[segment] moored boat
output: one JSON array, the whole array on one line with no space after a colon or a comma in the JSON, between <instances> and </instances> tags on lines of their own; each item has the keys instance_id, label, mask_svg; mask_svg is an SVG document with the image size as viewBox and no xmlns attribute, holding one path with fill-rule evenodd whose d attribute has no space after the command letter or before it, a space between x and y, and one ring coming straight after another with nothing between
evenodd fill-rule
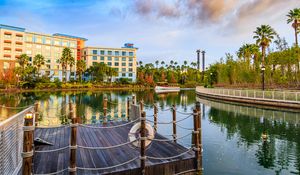
<instances>
[{"instance_id":1,"label":"moored boat","mask_svg":"<svg viewBox=\"0 0 300 175\"><path fill-rule=\"evenodd\" d=\"M156 86L155 89L156 94L157 93L161 93L174 92L179 92L180 91L180 87L172 86Z\"/></svg>"}]
</instances>

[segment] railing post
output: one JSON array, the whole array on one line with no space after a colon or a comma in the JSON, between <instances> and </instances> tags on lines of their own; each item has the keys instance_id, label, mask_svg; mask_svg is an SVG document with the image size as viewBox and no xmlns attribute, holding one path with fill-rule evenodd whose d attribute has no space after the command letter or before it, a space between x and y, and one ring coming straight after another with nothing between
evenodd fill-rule
<instances>
[{"instance_id":1,"label":"railing post","mask_svg":"<svg viewBox=\"0 0 300 175\"><path fill-rule=\"evenodd\" d=\"M144 104L142 99L140 102L140 111L142 112L144 109Z\"/></svg>"},{"instance_id":2,"label":"railing post","mask_svg":"<svg viewBox=\"0 0 300 175\"><path fill-rule=\"evenodd\" d=\"M146 151L145 147L145 143L147 138L146 135L146 120L145 122L146 118L146 114L144 110L141 114L141 118L140 122L141 120L140 131L140 137L141 135L140 140L141 140L140 143L141 143L140 148L140 162L141 174L144 175L145 175L145 164L146 158L145 149Z\"/></svg>"},{"instance_id":3,"label":"railing post","mask_svg":"<svg viewBox=\"0 0 300 175\"><path fill-rule=\"evenodd\" d=\"M39 115L38 110L38 102L35 102L34 108L35 114L35 126L38 126Z\"/></svg>"},{"instance_id":4,"label":"railing post","mask_svg":"<svg viewBox=\"0 0 300 175\"><path fill-rule=\"evenodd\" d=\"M175 103L172 108L173 123L173 137L175 144L177 141L176 140L177 136L176 125L176 108Z\"/></svg>"},{"instance_id":5,"label":"railing post","mask_svg":"<svg viewBox=\"0 0 300 175\"><path fill-rule=\"evenodd\" d=\"M298 92L296 92L296 101L298 101Z\"/></svg>"},{"instance_id":6,"label":"railing post","mask_svg":"<svg viewBox=\"0 0 300 175\"><path fill-rule=\"evenodd\" d=\"M194 147L193 149L195 153L195 165L196 173L199 174L201 173L200 151L201 151L199 145L199 132L201 132L197 129L199 129L198 120L198 114L197 109L193 109L194 128L193 134L194 136Z\"/></svg>"},{"instance_id":7,"label":"railing post","mask_svg":"<svg viewBox=\"0 0 300 175\"><path fill-rule=\"evenodd\" d=\"M272 99L275 99L274 93L274 89L272 92Z\"/></svg>"},{"instance_id":8,"label":"railing post","mask_svg":"<svg viewBox=\"0 0 300 175\"><path fill-rule=\"evenodd\" d=\"M128 122L130 119L129 115L130 107L130 100L128 96L127 98L127 118Z\"/></svg>"},{"instance_id":9,"label":"railing post","mask_svg":"<svg viewBox=\"0 0 300 175\"><path fill-rule=\"evenodd\" d=\"M69 105L68 103L69 107L69 118L72 118L71 112L72 110L72 103L69 95Z\"/></svg>"},{"instance_id":10,"label":"railing post","mask_svg":"<svg viewBox=\"0 0 300 175\"><path fill-rule=\"evenodd\" d=\"M104 116L103 120L103 124L106 124L107 122L107 99L108 98L104 97L103 104L103 116Z\"/></svg>"},{"instance_id":11,"label":"railing post","mask_svg":"<svg viewBox=\"0 0 300 175\"><path fill-rule=\"evenodd\" d=\"M132 95L132 104L136 104L135 103L136 98L135 95Z\"/></svg>"},{"instance_id":12,"label":"railing post","mask_svg":"<svg viewBox=\"0 0 300 175\"><path fill-rule=\"evenodd\" d=\"M154 104L154 129L156 133L157 131L157 119L158 115L157 117L158 109L156 104Z\"/></svg>"},{"instance_id":13,"label":"railing post","mask_svg":"<svg viewBox=\"0 0 300 175\"><path fill-rule=\"evenodd\" d=\"M33 145L34 133L33 118L33 114L29 112L26 115L24 118L24 125L23 129L24 133L23 138L23 151L22 155L23 159L22 168L22 174L25 175L31 175L32 173L33 152Z\"/></svg>"},{"instance_id":14,"label":"railing post","mask_svg":"<svg viewBox=\"0 0 300 175\"><path fill-rule=\"evenodd\" d=\"M70 112L72 124L71 125L71 130L70 147L70 157L69 170L69 174L72 175L76 175L76 157L77 141L77 123L75 115L73 110L70 111Z\"/></svg>"},{"instance_id":15,"label":"railing post","mask_svg":"<svg viewBox=\"0 0 300 175\"><path fill-rule=\"evenodd\" d=\"M287 99L286 98L286 95L284 90L283 95L283 100Z\"/></svg>"}]
</instances>

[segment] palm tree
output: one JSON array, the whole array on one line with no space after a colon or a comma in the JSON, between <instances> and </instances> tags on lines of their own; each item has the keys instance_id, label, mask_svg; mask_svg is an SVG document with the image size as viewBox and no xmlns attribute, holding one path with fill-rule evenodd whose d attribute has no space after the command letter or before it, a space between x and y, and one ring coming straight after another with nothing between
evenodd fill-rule
<instances>
[{"instance_id":1,"label":"palm tree","mask_svg":"<svg viewBox=\"0 0 300 175\"><path fill-rule=\"evenodd\" d=\"M106 71L106 75L110 77L109 79L111 83L112 81L112 77L114 76L118 76L118 73L115 68L109 67L107 67Z\"/></svg>"},{"instance_id":2,"label":"palm tree","mask_svg":"<svg viewBox=\"0 0 300 175\"><path fill-rule=\"evenodd\" d=\"M265 63L265 50L270 44L274 38L274 37L276 34L276 33L272 27L268 25L261 25L259 28L258 26L255 32L254 30L255 36L252 37L255 39L256 39L256 44L260 46L262 51L262 64L261 68L262 72L262 90L266 89L265 88L264 81Z\"/></svg>"},{"instance_id":3,"label":"palm tree","mask_svg":"<svg viewBox=\"0 0 300 175\"><path fill-rule=\"evenodd\" d=\"M261 25L261 26L256 28L256 31L254 31L255 36L254 34L253 38L256 39L256 44L260 46L261 47L262 55L262 66L264 66L265 56L265 51L266 49L270 44L276 35L276 33L272 27L268 25Z\"/></svg>"},{"instance_id":4,"label":"palm tree","mask_svg":"<svg viewBox=\"0 0 300 175\"><path fill-rule=\"evenodd\" d=\"M155 63L157 68L158 68L159 62L159 60L156 60Z\"/></svg>"},{"instance_id":5,"label":"palm tree","mask_svg":"<svg viewBox=\"0 0 300 175\"><path fill-rule=\"evenodd\" d=\"M59 61L62 66L62 70L64 75L65 73L65 78L64 82L66 82L67 77L66 76L67 76L66 72L67 66L69 62L72 58L72 53L70 48L64 48L62 54L62 55Z\"/></svg>"},{"instance_id":6,"label":"palm tree","mask_svg":"<svg viewBox=\"0 0 300 175\"><path fill-rule=\"evenodd\" d=\"M294 28L295 36L295 44L297 48L298 46L298 40L297 35L299 31L299 27L300 15L300 8L296 8L294 9L289 11L288 15L286 16L288 17L287 22L288 24L292 22L293 22L292 27Z\"/></svg>"},{"instance_id":7,"label":"palm tree","mask_svg":"<svg viewBox=\"0 0 300 175\"><path fill-rule=\"evenodd\" d=\"M28 64L29 60L29 59L28 55L24 54L21 54L17 61L24 71L26 65Z\"/></svg>"},{"instance_id":8,"label":"palm tree","mask_svg":"<svg viewBox=\"0 0 300 175\"><path fill-rule=\"evenodd\" d=\"M164 66L165 62L163 61L161 61L161 65Z\"/></svg>"},{"instance_id":9,"label":"palm tree","mask_svg":"<svg viewBox=\"0 0 300 175\"><path fill-rule=\"evenodd\" d=\"M40 73L40 70L41 66L45 64L45 58L40 54L38 54L34 57L33 64L36 65L38 74Z\"/></svg>"},{"instance_id":10,"label":"palm tree","mask_svg":"<svg viewBox=\"0 0 300 175\"><path fill-rule=\"evenodd\" d=\"M71 57L69 61L70 71L69 80L71 80L72 67L75 65L75 61L74 57Z\"/></svg>"},{"instance_id":11,"label":"palm tree","mask_svg":"<svg viewBox=\"0 0 300 175\"><path fill-rule=\"evenodd\" d=\"M80 81L82 81L82 75L83 73L86 69L86 64L84 60L78 60L76 63L76 71L79 76Z\"/></svg>"},{"instance_id":12,"label":"palm tree","mask_svg":"<svg viewBox=\"0 0 300 175\"><path fill-rule=\"evenodd\" d=\"M142 67L143 62L141 61L139 61L140 68L141 67Z\"/></svg>"}]
</instances>

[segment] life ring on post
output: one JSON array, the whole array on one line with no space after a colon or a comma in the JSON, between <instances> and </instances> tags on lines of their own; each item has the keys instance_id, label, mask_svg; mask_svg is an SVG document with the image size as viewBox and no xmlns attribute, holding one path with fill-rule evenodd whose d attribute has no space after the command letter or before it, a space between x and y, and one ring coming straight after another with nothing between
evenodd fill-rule
<instances>
[{"instance_id":1,"label":"life ring on post","mask_svg":"<svg viewBox=\"0 0 300 175\"><path fill-rule=\"evenodd\" d=\"M140 139L139 141L140 135L140 130L141 124L139 123L135 123L137 124L133 125L129 132L128 137L129 137L129 141L132 142L133 145L137 147L140 147ZM154 140L154 134L155 136L154 130L150 124L148 123L146 123L146 135L147 139L146 139L145 144L146 148L151 142L153 138Z\"/></svg>"}]
</instances>

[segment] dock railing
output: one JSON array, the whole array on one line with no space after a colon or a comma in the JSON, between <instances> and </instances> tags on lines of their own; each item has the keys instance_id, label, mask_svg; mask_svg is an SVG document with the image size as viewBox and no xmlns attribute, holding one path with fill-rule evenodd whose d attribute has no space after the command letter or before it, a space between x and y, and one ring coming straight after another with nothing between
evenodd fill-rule
<instances>
[{"instance_id":1,"label":"dock railing","mask_svg":"<svg viewBox=\"0 0 300 175\"><path fill-rule=\"evenodd\" d=\"M233 89L207 88L197 87L196 90L197 92L202 93L214 95L217 95L231 97L245 98L250 99L268 100L272 101L296 103L300 103L300 92L288 91L276 91L278 90L270 91L255 90L241 89Z\"/></svg>"},{"instance_id":2,"label":"dock railing","mask_svg":"<svg viewBox=\"0 0 300 175\"><path fill-rule=\"evenodd\" d=\"M16 114L0 123L0 154L1 152L0 161L0 174L3 175L11 175L18 174L22 166L22 162L23 142L23 136L24 116L29 112L34 112L34 106L31 106Z\"/></svg>"}]
</instances>

